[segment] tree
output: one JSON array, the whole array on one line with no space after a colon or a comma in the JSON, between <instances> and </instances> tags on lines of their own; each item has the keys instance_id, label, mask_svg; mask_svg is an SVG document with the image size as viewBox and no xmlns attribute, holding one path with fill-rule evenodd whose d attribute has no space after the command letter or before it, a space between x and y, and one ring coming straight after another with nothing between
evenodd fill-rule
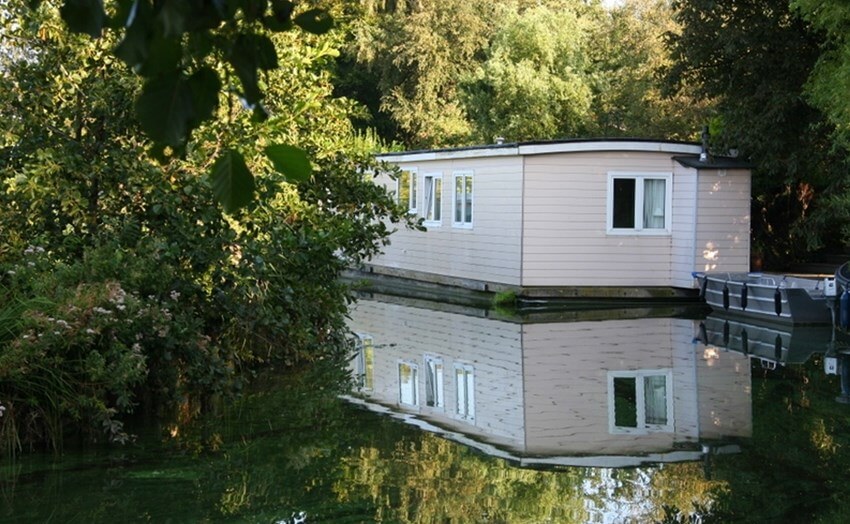
<instances>
[{"instance_id":1,"label":"tree","mask_svg":"<svg viewBox=\"0 0 850 524\"><path fill-rule=\"evenodd\" d=\"M827 203L829 194L846 176L841 154L836 154L829 137L831 128L821 112L807 103L803 95L804 85L820 55L822 39L784 3L765 0L744 3L731 0L696 0L688 2L675 2L676 18L682 26L682 33L669 36L674 62L669 72L670 82L680 88L691 84L699 95L717 101L717 115L714 121L715 147L723 153L733 146L754 163L752 224L756 249L765 249L767 263L777 268L803 256L806 250L820 248L833 237L837 225Z\"/></svg>"},{"instance_id":2,"label":"tree","mask_svg":"<svg viewBox=\"0 0 850 524\"><path fill-rule=\"evenodd\" d=\"M592 98L590 83L588 54L591 22L587 18L582 6L575 4L554 8L542 5L520 11L510 5L500 10L498 17L499 23L487 52L487 58L464 82L464 106L475 124L477 140L489 143L498 135L513 141L578 135L588 128Z\"/></svg>"},{"instance_id":3,"label":"tree","mask_svg":"<svg viewBox=\"0 0 850 524\"><path fill-rule=\"evenodd\" d=\"M353 103L333 98L328 68L339 43L326 37L296 38L291 32L271 37L277 56L285 56L290 68L269 73L269 119L257 126L241 105L222 103L212 120L199 126L185 157L161 164L151 156L134 117L134 97L143 80L114 65L111 51L116 41L107 35L95 41L65 31L56 12L44 6L33 16L5 20L3 34L13 35L35 58L9 61L0 74L0 106L5 132L0 143L0 314L3 349L0 353L0 396L7 408L0 431L0 446L61 441L62 428L70 427L119 440L124 437L119 418L143 403L150 409L169 409L182 404L188 415L215 398L236 392L252 367L270 362L293 365L346 354L344 318L349 289L336 278L345 267L375 253L385 243L389 223L408 219L382 187L373 184L367 172L382 169L369 157L375 145L353 134L348 118ZM211 167L233 173L250 170L260 199L226 213L214 200L217 181L201 175ZM304 160L310 151L311 177L284 176L269 160Z\"/></svg>"}]
</instances>

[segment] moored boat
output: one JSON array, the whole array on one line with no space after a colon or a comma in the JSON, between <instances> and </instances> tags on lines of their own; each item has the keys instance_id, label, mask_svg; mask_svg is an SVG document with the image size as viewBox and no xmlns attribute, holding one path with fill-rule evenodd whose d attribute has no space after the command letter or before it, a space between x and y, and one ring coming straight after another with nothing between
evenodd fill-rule
<instances>
[{"instance_id":1,"label":"moored boat","mask_svg":"<svg viewBox=\"0 0 850 524\"><path fill-rule=\"evenodd\" d=\"M740 315L775 322L795 324L831 324L833 311L830 305L834 299L834 281L827 279L797 277L785 275L754 273L718 273L695 273L700 285L700 295L714 310L728 314Z\"/></svg>"}]
</instances>

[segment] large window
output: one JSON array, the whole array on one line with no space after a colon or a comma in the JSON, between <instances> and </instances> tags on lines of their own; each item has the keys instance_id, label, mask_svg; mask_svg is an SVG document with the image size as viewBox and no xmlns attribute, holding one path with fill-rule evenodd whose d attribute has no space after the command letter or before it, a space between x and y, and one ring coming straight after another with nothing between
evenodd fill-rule
<instances>
[{"instance_id":1,"label":"large window","mask_svg":"<svg viewBox=\"0 0 850 524\"><path fill-rule=\"evenodd\" d=\"M438 173L436 174L425 174L424 179L424 197L423 211L425 222L429 225L440 225L442 218L441 212L442 204L442 175Z\"/></svg>"},{"instance_id":2,"label":"large window","mask_svg":"<svg viewBox=\"0 0 850 524\"><path fill-rule=\"evenodd\" d=\"M470 172L456 172L454 175L453 225L460 227L472 227L473 217L473 174Z\"/></svg>"},{"instance_id":3,"label":"large window","mask_svg":"<svg viewBox=\"0 0 850 524\"><path fill-rule=\"evenodd\" d=\"M610 173L608 181L608 232L613 234L622 233L631 234L635 233L656 234L670 233L671 187L672 176L668 174L652 174Z\"/></svg>"},{"instance_id":4,"label":"large window","mask_svg":"<svg viewBox=\"0 0 850 524\"><path fill-rule=\"evenodd\" d=\"M417 170L409 169L407 170L402 170L397 181L396 193L399 205L406 206L410 213L416 213L417 209Z\"/></svg>"},{"instance_id":5,"label":"large window","mask_svg":"<svg viewBox=\"0 0 850 524\"><path fill-rule=\"evenodd\" d=\"M398 366L399 388L399 403L404 405L413 406L418 406L419 400L418 369L415 364L404 362L400 362Z\"/></svg>"},{"instance_id":6,"label":"large window","mask_svg":"<svg viewBox=\"0 0 850 524\"><path fill-rule=\"evenodd\" d=\"M439 357L425 356L426 374L426 406L440 408L444 408L444 393L443 362Z\"/></svg>"},{"instance_id":7,"label":"large window","mask_svg":"<svg viewBox=\"0 0 850 524\"><path fill-rule=\"evenodd\" d=\"M454 368L456 380L456 412L459 418L470 421L474 421L475 417L475 390L474 371L472 365L462 364L455 364Z\"/></svg>"},{"instance_id":8,"label":"large window","mask_svg":"<svg viewBox=\"0 0 850 524\"><path fill-rule=\"evenodd\" d=\"M355 364L355 376L358 386L362 389L369 390L373 389L374 381L374 350L373 337L366 335L358 335L356 344L357 354Z\"/></svg>"},{"instance_id":9,"label":"large window","mask_svg":"<svg viewBox=\"0 0 850 524\"><path fill-rule=\"evenodd\" d=\"M654 370L650 371L638 371L608 372L609 424L611 433L630 433L669 432L673 431L672 376L668 370Z\"/></svg>"}]
</instances>

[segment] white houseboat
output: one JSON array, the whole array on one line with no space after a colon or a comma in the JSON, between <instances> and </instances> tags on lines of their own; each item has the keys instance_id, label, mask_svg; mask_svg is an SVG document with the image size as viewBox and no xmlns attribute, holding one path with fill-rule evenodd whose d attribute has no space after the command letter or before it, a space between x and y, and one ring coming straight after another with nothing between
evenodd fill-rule
<instances>
[{"instance_id":1,"label":"white houseboat","mask_svg":"<svg viewBox=\"0 0 850 524\"><path fill-rule=\"evenodd\" d=\"M694 272L719 271L749 271L751 174L747 163L733 158L709 157L698 143L626 139L606 139L501 144L453 149L402 152L380 155L381 159L402 169L397 180L385 174L378 181L393 189L402 204L424 219L427 232L402 229L393 233L383 254L372 260L366 271L416 280L492 291L511 290L530 296L658 297L677 289L695 290Z\"/></svg>"},{"instance_id":2,"label":"white houseboat","mask_svg":"<svg viewBox=\"0 0 850 524\"><path fill-rule=\"evenodd\" d=\"M456 308L433 309L397 298L395 302L360 299L351 313L350 328L360 337L359 351L351 366L359 381L359 392L348 400L391 415L491 455L498 456L527 467L572 466L623 467L649 463L701 460L708 449L717 450L752 435L751 370L747 354L722 351L695 338L700 321L670 317L529 323L493 318Z\"/></svg>"}]
</instances>

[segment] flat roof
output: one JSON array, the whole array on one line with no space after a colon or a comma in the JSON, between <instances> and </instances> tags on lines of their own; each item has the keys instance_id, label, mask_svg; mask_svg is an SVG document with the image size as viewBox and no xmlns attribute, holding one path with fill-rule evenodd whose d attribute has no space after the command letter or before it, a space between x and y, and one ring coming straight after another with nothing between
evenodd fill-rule
<instances>
[{"instance_id":1,"label":"flat roof","mask_svg":"<svg viewBox=\"0 0 850 524\"><path fill-rule=\"evenodd\" d=\"M516 156L561 153L617 151L662 152L682 155L693 154L697 155L702 151L699 143L667 140L626 138L595 138L593 139L572 139L520 142L425 150L417 150L385 153L377 155L381 160L396 162L434 160L483 157Z\"/></svg>"}]
</instances>

